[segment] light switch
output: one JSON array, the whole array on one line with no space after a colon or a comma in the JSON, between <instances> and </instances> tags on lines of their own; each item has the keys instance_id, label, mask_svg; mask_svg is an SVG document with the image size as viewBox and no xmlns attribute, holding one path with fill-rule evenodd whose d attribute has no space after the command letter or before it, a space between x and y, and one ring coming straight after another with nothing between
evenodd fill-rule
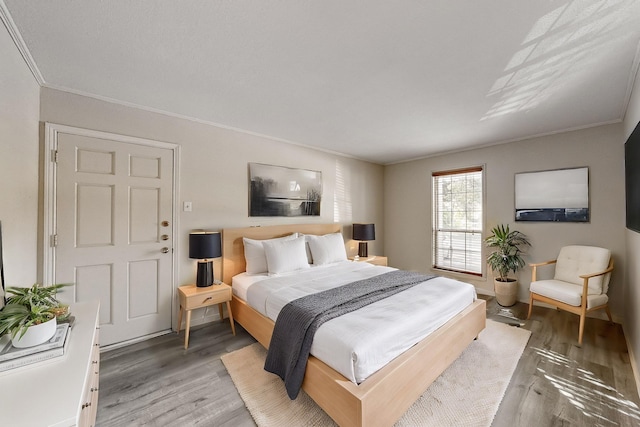
<instances>
[{"instance_id":1,"label":"light switch","mask_svg":"<svg viewBox=\"0 0 640 427\"><path fill-rule=\"evenodd\" d=\"M183 204L183 211L187 212L191 212L192 210L192 202L189 201L185 201Z\"/></svg>"}]
</instances>

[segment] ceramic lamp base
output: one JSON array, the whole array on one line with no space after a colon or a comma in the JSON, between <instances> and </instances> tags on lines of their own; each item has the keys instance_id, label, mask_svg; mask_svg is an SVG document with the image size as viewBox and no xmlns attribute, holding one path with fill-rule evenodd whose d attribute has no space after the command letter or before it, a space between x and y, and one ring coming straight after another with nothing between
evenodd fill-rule
<instances>
[{"instance_id":1,"label":"ceramic lamp base","mask_svg":"<svg viewBox=\"0 0 640 427\"><path fill-rule=\"evenodd\" d=\"M359 257L368 257L368 242L359 242L359 249L358 253Z\"/></svg>"},{"instance_id":2,"label":"ceramic lamp base","mask_svg":"<svg viewBox=\"0 0 640 427\"><path fill-rule=\"evenodd\" d=\"M213 261L199 261L197 271L197 278L196 283L197 287L207 287L212 285L214 280L213 269Z\"/></svg>"}]
</instances>

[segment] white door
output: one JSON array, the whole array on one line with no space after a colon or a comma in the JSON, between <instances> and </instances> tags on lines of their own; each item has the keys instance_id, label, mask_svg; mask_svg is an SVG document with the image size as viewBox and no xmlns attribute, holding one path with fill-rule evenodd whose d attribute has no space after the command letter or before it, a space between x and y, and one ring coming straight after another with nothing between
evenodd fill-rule
<instances>
[{"instance_id":1,"label":"white door","mask_svg":"<svg viewBox=\"0 0 640 427\"><path fill-rule=\"evenodd\" d=\"M101 344L106 345L141 337L171 328L173 267L173 150L118 141L106 138L58 132L57 145L55 213L55 283L75 283L73 290L59 294L60 298L75 301L100 299Z\"/></svg>"}]
</instances>

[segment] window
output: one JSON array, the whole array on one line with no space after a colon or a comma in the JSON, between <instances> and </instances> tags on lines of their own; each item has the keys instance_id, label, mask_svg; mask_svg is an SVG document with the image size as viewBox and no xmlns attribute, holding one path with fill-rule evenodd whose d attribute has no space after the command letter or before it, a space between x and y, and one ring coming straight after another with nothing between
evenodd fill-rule
<instances>
[{"instance_id":1,"label":"window","mask_svg":"<svg viewBox=\"0 0 640 427\"><path fill-rule=\"evenodd\" d=\"M433 236L432 240L433 266L436 268L477 275L482 275L482 238L483 216L483 167L476 167L466 169L432 173L433 201Z\"/></svg>"}]
</instances>

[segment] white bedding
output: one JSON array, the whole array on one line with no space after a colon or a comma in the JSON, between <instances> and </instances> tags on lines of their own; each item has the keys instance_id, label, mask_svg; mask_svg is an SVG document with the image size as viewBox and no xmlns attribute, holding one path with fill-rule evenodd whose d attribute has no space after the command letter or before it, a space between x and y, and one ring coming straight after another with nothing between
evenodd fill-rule
<instances>
[{"instance_id":1,"label":"white bedding","mask_svg":"<svg viewBox=\"0 0 640 427\"><path fill-rule=\"evenodd\" d=\"M437 277L380 301L324 323L316 333L311 350L312 354L355 383L359 383L448 321L476 299L475 288L470 284L447 278ZM277 276L240 274L234 277L232 284L233 292L262 314L275 321L281 308L290 301L303 296L394 270L389 267L376 266L363 262L341 262L334 264L306 269L298 273Z\"/></svg>"}]
</instances>

